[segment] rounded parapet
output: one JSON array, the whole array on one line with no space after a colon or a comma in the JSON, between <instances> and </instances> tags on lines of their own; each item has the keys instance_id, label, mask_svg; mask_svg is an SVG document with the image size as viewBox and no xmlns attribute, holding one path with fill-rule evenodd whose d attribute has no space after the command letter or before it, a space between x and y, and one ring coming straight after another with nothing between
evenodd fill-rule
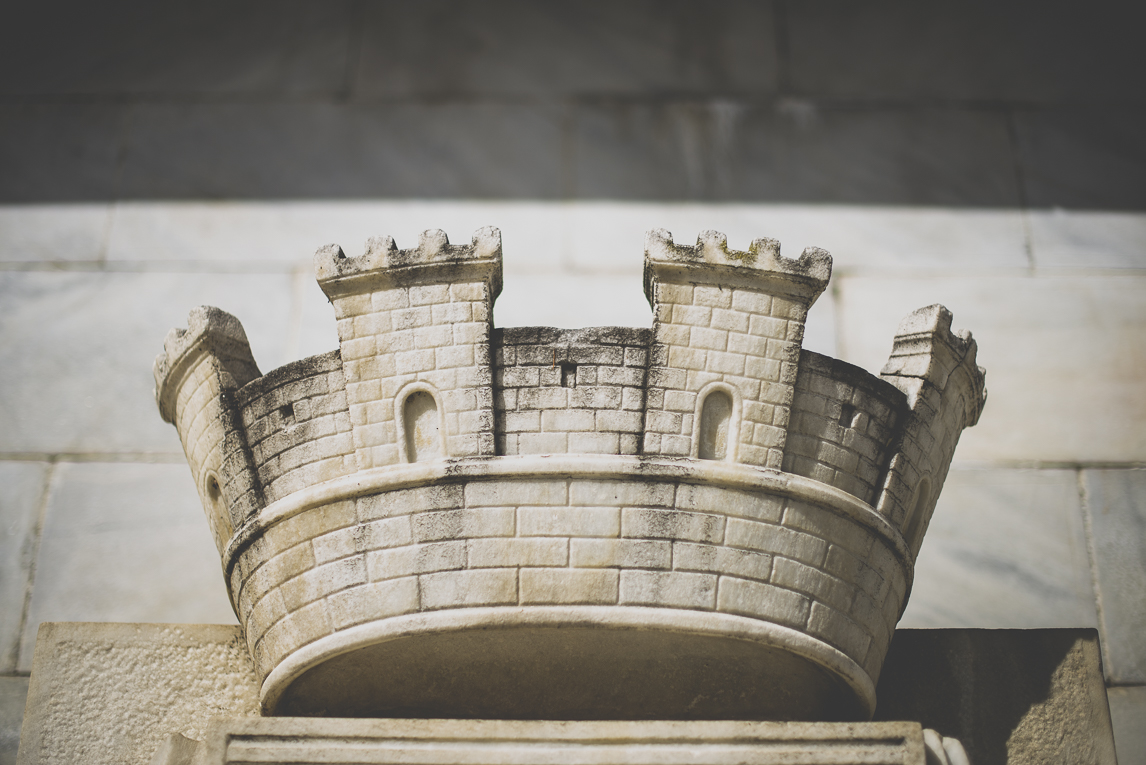
<instances>
[{"instance_id":1,"label":"rounded parapet","mask_svg":"<svg viewBox=\"0 0 1146 765\"><path fill-rule=\"evenodd\" d=\"M747 251L734 250L728 246L726 234L710 230L701 232L694 246L675 244L671 233L662 228L647 232L645 242L645 292L651 304L654 299L653 284L658 279L676 277L690 282L755 287L774 293L803 299L809 305L824 291L831 277L832 257L825 249L807 247L797 260L780 256L780 244L776 239L760 238L753 241Z\"/></svg>"},{"instance_id":2,"label":"rounded parapet","mask_svg":"<svg viewBox=\"0 0 1146 765\"><path fill-rule=\"evenodd\" d=\"M916 310L902 320L897 329L892 352L881 373L881 377L904 390L914 408L922 384L926 382L940 389L945 389L952 374L960 369L964 375L960 382L966 407L962 415L962 427L970 427L976 424L986 401L985 370L976 364L977 344L969 331L963 330L954 333L951 328L953 316L947 308L938 303Z\"/></svg>"},{"instance_id":3,"label":"rounded parapet","mask_svg":"<svg viewBox=\"0 0 1146 765\"><path fill-rule=\"evenodd\" d=\"M315 273L320 286L330 298L350 294L360 294L381 288L398 285L404 286L426 282L445 283L469 281L476 277L489 283L492 298L496 298L502 287L502 256L501 233L496 227L486 227L474 232L470 245L451 245L445 233L438 229L423 231L416 248L401 250L391 236L368 239L364 255L348 258L340 246L332 244L319 248L314 257Z\"/></svg>"},{"instance_id":4,"label":"rounded parapet","mask_svg":"<svg viewBox=\"0 0 1146 765\"><path fill-rule=\"evenodd\" d=\"M217 308L200 306L189 313L187 329L172 329L166 338L164 351L157 356L154 366L156 400L162 417L177 429L216 544L221 549L237 525L263 505L262 491L251 458L235 397L239 388L260 375L243 329L237 318Z\"/></svg>"},{"instance_id":5,"label":"rounded parapet","mask_svg":"<svg viewBox=\"0 0 1146 765\"><path fill-rule=\"evenodd\" d=\"M201 306L190 310L187 329L172 328L165 339L163 352L157 355L153 365L156 399L161 415L165 421L173 423L175 415L174 409L183 376L201 354L210 355L218 361L223 388L235 389L260 376L241 322L234 316L218 308L207 306Z\"/></svg>"},{"instance_id":6,"label":"rounded parapet","mask_svg":"<svg viewBox=\"0 0 1146 765\"><path fill-rule=\"evenodd\" d=\"M232 595L260 676L265 712L276 714L390 715L609 718L639 708L654 716L753 719L867 719L874 707L874 683L911 580L910 556L898 533L867 505L827 485L778 472L704 460L660 460L610 455L566 455L442 461L367 471L308 488L268 507L238 531L223 556ZM502 694L505 684L563 689L563 693Z\"/></svg>"},{"instance_id":7,"label":"rounded parapet","mask_svg":"<svg viewBox=\"0 0 1146 765\"><path fill-rule=\"evenodd\" d=\"M943 305L935 304L915 311L900 323L889 359L881 373L881 378L904 392L910 411L901 432L897 451L891 457L876 508L900 528L913 554L918 552L941 490L962 430L977 423L986 401L985 370L976 364L977 346L969 331L951 332L952 314Z\"/></svg>"}]
</instances>

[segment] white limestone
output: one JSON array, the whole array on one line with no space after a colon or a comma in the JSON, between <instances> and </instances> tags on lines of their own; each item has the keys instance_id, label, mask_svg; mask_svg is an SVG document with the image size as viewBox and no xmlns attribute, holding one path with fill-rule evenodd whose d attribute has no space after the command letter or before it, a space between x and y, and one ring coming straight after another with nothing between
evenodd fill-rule
<instances>
[{"instance_id":1,"label":"white limestone","mask_svg":"<svg viewBox=\"0 0 1146 765\"><path fill-rule=\"evenodd\" d=\"M315 254L315 274L334 306L340 349L260 375L237 319L215 308L194 309L187 330L173 330L154 368L161 413L178 428L223 562L231 595L259 675L265 712L383 714L409 706L455 716L612 716L622 707L671 717L686 713L765 719L865 719L874 707L874 684L910 585L914 560L962 428L975 424L985 396L971 336L951 333L949 312L937 305L913 313L901 326L883 378L801 349L808 309L829 282L832 257L811 247L798 260L782 257L776 240L757 239L746 252L731 249L722 233L703 231L694 247L676 244L666 231L650 232L646 244L645 290L654 314L653 329L494 329L491 313L501 282L501 232L486 227L467 245L452 245L441 230L425 231L416 248L401 251L389 237L369 239L364 255L349 258L334 244ZM425 666L426 651L448 685L418 684L394 667ZM534 692L506 698L498 683L541 674L551 678ZM558 674L585 696L545 694ZM638 655L645 666L639 683L625 671ZM703 673L686 657L699 652L710 657Z\"/></svg>"}]
</instances>

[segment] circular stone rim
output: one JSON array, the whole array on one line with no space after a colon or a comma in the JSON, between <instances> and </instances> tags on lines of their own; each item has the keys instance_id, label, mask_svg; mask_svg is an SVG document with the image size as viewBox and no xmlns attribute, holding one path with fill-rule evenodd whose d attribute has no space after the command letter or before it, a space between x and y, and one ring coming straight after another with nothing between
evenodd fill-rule
<instances>
[{"instance_id":1,"label":"circular stone rim","mask_svg":"<svg viewBox=\"0 0 1146 765\"><path fill-rule=\"evenodd\" d=\"M260 689L260 703L263 714L272 716L279 701L292 683L306 672L336 657L360 649L407 637L489 628L492 623L508 629L524 627L569 627L668 631L755 643L783 650L810 661L843 681L853 691L867 720L874 714L876 702L874 681L858 663L839 650L798 630L756 618L710 611L633 606L572 606L458 607L437 611L386 617L324 636L294 651L277 664L267 676Z\"/></svg>"},{"instance_id":2,"label":"circular stone rim","mask_svg":"<svg viewBox=\"0 0 1146 765\"><path fill-rule=\"evenodd\" d=\"M885 542L904 569L906 585L905 604L913 583L914 563L909 549L900 532L871 506L846 492L815 480L770 468L699 459L602 455L560 455L519 455L438 460L373 468L316 484L275 501L244 522L229 541L221 557L229 594L232 571L241 553L267 529L302 512L331 503L423 485L496 480L533 480L544 478L604 480L634 478L666 482L697 484L768 493L809 501L868 528Z\"/></svg>"}]
</instances>

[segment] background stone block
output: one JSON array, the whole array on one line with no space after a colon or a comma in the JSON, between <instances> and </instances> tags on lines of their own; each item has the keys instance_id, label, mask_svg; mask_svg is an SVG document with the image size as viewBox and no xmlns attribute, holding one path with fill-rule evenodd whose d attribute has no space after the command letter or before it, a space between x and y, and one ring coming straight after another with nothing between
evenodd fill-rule
<instances>
[{"instance_id":1,"label":"background stone block","mask_svg":"<svg viewBox=\"0 0 1146 765\"><path fill-rule=\"evenodd\" d=\"M24 714L29 680L23 677L0 677L0 765L16 765L21 726Z\"/></svg>"},{"instance_id":2,"label":"background stone block","mask_svg":"<svg viewBox=\"0 0 1146 765\"><path fill-rule=\"evenodd\" d=\"M1119 765L1141 765L1146 762L1146 727L1142 724L1146 716L1146 688L1139 687L1116 687L1108 689L1108 695Z\"/></svg>"},{"instance_id":3,"label":"background stone block","mask_svg":"<svg viewBox=\"0 0 1146 765\"><path fill-rule=\"evenodd\" d=\"M180 464L67 463L59 466L47 507L36 566L37 576L23 635L18 668L25 673L32 668L33 650L39 625L42 621L127 620L202 623L234 622L218 561L186 465Z\"/></svg>"},{"instance_id":4,"label":"background stone block","mask_svg":"<svg viewBox=\"0 0 1146 765\"><path fill-rule=\"evenodd\" d=\"M1099 606L1099 626L1103 637L1105 673L1112 684L1146 684L1146 642L1142 637L1146 632L1146 470L1128 470L1087 470L1083 472L1087 516L1090 524L1096 586Z\"/></svg>"},{"instance_id":5,"label":"background stone block","mask_svg":"<svg viewBox=\"0 0 1146 765\"><path fill-rule=\"evenodd\" d=\"M0 672L7 673L15 670L22 625L31 588L44 497L51 468L47 462L0 462L0 485L5 489L0 495Z\"/></svg>"},{"instance_id":6,"label":"background stone block","mask_svg":"<svg viewBox=\"0 0 1146 765\"><path fill-rule=\"evenodd\" d=\"M1146 415L1146 389L1142 385L1142 337L1146 336L1146 280L1139 276L1111 277L951 277L940 280L858 277L841 279L838 307L842 358L870 370L881 368L889 350L885 338L911 307L939 301L953 311L955 328L972 327L980 349L979 363L988 370L987 386L992 407L977 427L967 431L960 440L957 460L1074 462L1089 461L1129 461L1146 459L1146 432L1135 424Z\"/></svg>"},{"instance_id":7,"label":"background stone block","mask_svg":"<svg viewBox=\"0 0 1146 765\"><path fill-rule=\"evenodd\" d=\"M1076 472L1061 470L953 469L949 474L918 559L913 590L900 623L908 627L970 626L989 628L1023 628L1097 626Z\"/></svg>"}]
</instances>

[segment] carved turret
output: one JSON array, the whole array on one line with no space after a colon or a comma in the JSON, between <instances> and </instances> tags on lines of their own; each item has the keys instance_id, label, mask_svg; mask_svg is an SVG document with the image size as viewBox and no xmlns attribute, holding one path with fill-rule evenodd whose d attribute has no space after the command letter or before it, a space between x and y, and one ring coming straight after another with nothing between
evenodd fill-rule
<instances>
[{"instance_id":1,"label":"carved turret","mask_svg":"<svg viewBox=\"0 0 1146 765\"><path fill-rule=\"evenodd\" d=\"M442 231L426 231L414 249L399 250L390 238L371 239L359 258L330 245L315 254L315 275L335 308L340 348L260 375L237 319L215 308L193 310L187 330L174 330L156 364L156 394L162 416L177 426L223 560L228 587L260 678L264 712L300 715L388 716L417 708L441 716L550 717L616 714L612 699L671 718L696 714L714 719L865 719L875 707L875 683L911 583L914 559L962 429L976 422L985 396L971 336L950 333L950 314L939 305L920 310L903 322L882 379L844 362L801 349L806 315L832 274L829 253L811 247L795 260L782 258L776 241L758 238L747 251L730 250L722 233L703 231L695 246L676 245L666 231L651 232L646 241L645 290L656 317L652 328L491 328L491 311L501 287L501 234L482 228L468 245L451 245ZM572 702L545 689L574 683L588 690ZM541 695L494 692L508 683Z\"/></svg>"},{"instance_id":2,"label":"carved turret","mask_svg":"<svg viewBox=\"0 0 1146 765\"><path fill-rule=\"evenodd\" d=\"M250 452L235 402L236 390L260 375L243 329L237 318L217 308L200 306L189 313L187 329L171 329L154 364L155 393L161 416L177 428L217 546L221 553L236 527L249 515L263 506L262 490L254 470Z\"/></svg>"},{"instance_id":3,"label":"carved turret","mask_svg":"<svg viewBox=\"0 0 1146 765\"><path fill-rule=\"evenodd\" d=\"M977 423L986 399L985 371L976 364L976 343L969 332L951 333L952 314L944 307L937 304L914 311L899 324L890 357L880 376L905 394L910 413L903 427L899 450L891 459L883 489L875 507L900 529L913 554L917 553L946 477L953 454L962 430Z\"/></svg>"},{"instance_id":4,"label":"carved turret","mask_svg":"<svg viewBox=\"0 0 1146 765\"><path fill-rule=\"evenodd\" d=\"M756 239L747 251L729 250L725 235L714 231L702 231L694 247L676 245L667 231L657 230L646 235L644 290L654 313L654 345L649 368L644 453L709 458L780 469L808 308L826 288L831 272L831 256L824 250L808 247L797 261L781 257L776 239Z\"/></svg>"},{"instance_id":5,"label":"carved turret","mask_svg":"<svg viewBox=\"0 0 1146 765\"><path fill-rule=\"evenodd\" d=\"M348 259L337 245L324 246L315 255L315 269L319 284L334 305L355 451L359 470L438 457L492 456L495 452L490 337L492 306L501 289L501 234L495 227L478 230L469 245L450 245L444 231L424 231L416 249L399 250L391 237L370 239L364 255Z\"/></svg>"}]
</instances>

